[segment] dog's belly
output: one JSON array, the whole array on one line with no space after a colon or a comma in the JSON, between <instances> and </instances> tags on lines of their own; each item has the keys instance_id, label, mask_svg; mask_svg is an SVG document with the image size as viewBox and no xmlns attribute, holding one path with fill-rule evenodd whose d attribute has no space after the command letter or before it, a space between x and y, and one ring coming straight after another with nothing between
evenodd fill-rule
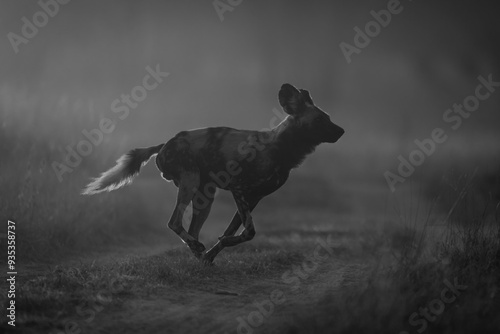
<instances>
[{"instance_id":1,"label":"dog's belly","mask_svg":"<svg viewBox=\"0 0 500 334\"><path fill-rule=\"evenodd\" d=\"M218 187L224 189L248 195L261 197L266 196L274 192L282 186L287 180L289 175L289 171L285 172L279 172L275 172L264 175L245 173L241 175L232 176L227 184L221 186L218 183Z\"/></svg>"}]
</instances>

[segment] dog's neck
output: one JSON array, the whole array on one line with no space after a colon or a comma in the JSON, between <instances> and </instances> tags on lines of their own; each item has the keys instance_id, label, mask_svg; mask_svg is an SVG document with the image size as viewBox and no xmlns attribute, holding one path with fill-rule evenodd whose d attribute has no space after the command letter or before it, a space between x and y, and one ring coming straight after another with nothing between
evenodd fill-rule
<instances>
[{"instance_id":1,"label":"dog's neck","mask_svg":"<svg viewBox=\"0 0 500 334\"><path fill-rule=\"evenodd\" d=\"M282 122L272 129L275 135L272 145L274 152L272 152L273 158L275 158L282 169L289 170L298 167L303 162L307 155L313 152L320 143L315 140L310 136L310 132L300 124L291 116L287 116Z\"/></svg>"}]
</instances>

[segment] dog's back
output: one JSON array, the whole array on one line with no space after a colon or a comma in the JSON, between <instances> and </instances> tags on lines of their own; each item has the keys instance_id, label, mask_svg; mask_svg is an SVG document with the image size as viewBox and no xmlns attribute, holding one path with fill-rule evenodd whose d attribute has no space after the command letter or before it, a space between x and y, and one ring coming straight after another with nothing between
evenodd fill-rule
<instances>
[{"instance_id":1,"label":"dog's back","mask_svg":"<svg viewBox=\"0 0 500 334\"><path fill-rule=\"evenodd\" d=\"M254 175L264 173L271 165L271 158L270 153L274 132L268 131L239 130L227 127L212 127L180 132L167 142L158 155L156 163L164 178L170 180L178 179L184 171L198 171L202 178L212 178L211 175L217 175L221 173L240 174L250 174ZM246 171L240 170L242 166L247 166L251 164L253 168L246 168ZM228 187L220 186L224 189Z\"/></svg>"}]
</instances>

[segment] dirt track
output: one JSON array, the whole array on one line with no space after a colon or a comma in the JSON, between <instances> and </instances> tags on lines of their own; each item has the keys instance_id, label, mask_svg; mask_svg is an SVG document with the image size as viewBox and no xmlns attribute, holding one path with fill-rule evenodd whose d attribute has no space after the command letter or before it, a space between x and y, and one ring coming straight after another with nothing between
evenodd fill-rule
<instances>
[{"instance_id":1,"label":"dirt track","mask_svg":"<svg viewBox=\"0 0 500 334\"><path fill-rule=\"evenodd\" d=\"M364 281L370 267L368 251L362 249L361 245L367 238L354 230L348 231L343 224L334 228L319 219L315 225L298 225L292 230L274 226L272 230L263 229L260 235L245 247L227 249L216 260L216 266L206 269L206 278L201 283L190 277L181 277L187 282L185 286L171 285L168 281L146 287L132 279L130 283L132 293L121 295L114 300L104 299L91 310L79 311L75 305L68 305L70 316L51 323L57 326L48 333L60 333L64 324L73 323L85 333L272 333L294 328L301 333L301 321L306 318L314 317L316 307L335 300L335 294L345 286ZM149 246L138 246L130 248L121 248L102 255L94 255L70 260L58 267L77 268L87 264L98 267L140 258L140 262L153 262L160 258L168 264L174 261L180 251L186 258L186 263L193 267L201 267L182 245L169 246L156 244ZM24 279L31 279L54 270L53 266L32 266L24 267ZM232 270L239 270L249 256L255 262L256 274L248 277L232 274ZM283 256L289 253L298 254L290 264L283 265L271 256ZM326 320L323 313L320 318L313 320L319 323ZM259 270L261 264L267 268ZM223 270L226 274L221 274L217 271Z\"/></svg>"},{"instance_id":2,"label":"dirt track","mask_svg":"<svg viewBox=\"0 0 500 334\"><path fill-rule=\"evenodd\" d=\"M180 332L203 333L247 333L246 327L260 333L277 333L284 324L301 326L293 322L298 310L309 310L314 312L315 307L327 294L336 292L343 285L362 277L364 272L362 263L335 262L324 262L307 278L303 279L297 289L293 290L292 285L284 283L280 276L249 282L229 282L203 286L196 290L188 291L174 291L168 288L161 288L153 295L145 295L125 301L119 309L107 309L100 313L92 323L88 324L88 332L117 333L173 333ZM279 300L281 304L270 304L274 291L281 291ZM258 325L254 326L242 324L242 320ZM264 309L258 309L254 302L259 303Z\"/></svg>"}]
</instances>

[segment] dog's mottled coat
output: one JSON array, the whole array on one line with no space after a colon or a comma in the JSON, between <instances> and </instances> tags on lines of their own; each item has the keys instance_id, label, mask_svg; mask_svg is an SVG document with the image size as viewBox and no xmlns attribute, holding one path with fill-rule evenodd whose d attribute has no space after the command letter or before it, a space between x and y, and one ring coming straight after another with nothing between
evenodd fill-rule
<instances>
[{"instance_id":1,"label":"dog's mottled coat","mask_svg":"<svg viewBox=\"0 0 500 334\"><path fill-rule=\"evenodd\" d=\"M295 168L321 143L334 143L343 135L344 130L332 122L329 115L315 106L307 90L299 90L289 84L284 84L281 88L278 96L280 104L288 115L279 125L268 131L239 130L226 127L213 127L180 132L166 143L147 148L134 149L119 159L116 166L101 175L87 186L82 194L92 194L116 189L130 182L139 173L140 167L156 154L156 164L164 179L174 182L179 189L176 205L168 224L171 229L175 231L197 257L211 263L215 257L224 247L233 246L252 239L255 233L251 212L262 198L280 188L287 180L291 169ZM204 254L205 246L198 241L200 231L210 211L216 188L230 190L236 202L237 211L226 230L213 247ZM182 221L185 209L191 202L193 206L193 214L188 232L183 228ZM242 223L244 228L241 234L234 236Z\"/></svg>"}]
</instances>

